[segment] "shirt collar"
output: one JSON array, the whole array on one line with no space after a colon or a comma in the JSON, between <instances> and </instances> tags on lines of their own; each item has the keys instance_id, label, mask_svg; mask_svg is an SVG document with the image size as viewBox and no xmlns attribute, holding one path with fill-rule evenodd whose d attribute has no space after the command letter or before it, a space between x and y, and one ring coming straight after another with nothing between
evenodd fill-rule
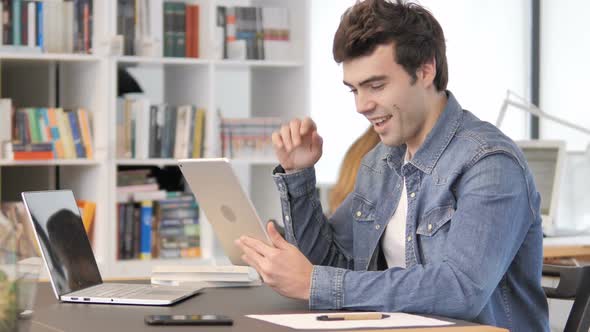
<instances>
[{"instance_id":1,"label":"shirt collar","mask_svg":"<svg viewBox=\"0 0 590 332\"><path fill-rule=\"evenodd\" d=\"M454 96L450 91L446 91L447 97L447 103L444 110L439 117L435 125L426 138L413 157L409 162L424 173L430 174L435 166L440 157L454 136L459 126L462 115L462 108ZM392 168L401 174L401 168L404 164L404 159L406 152L407 146L404 144L396 147L390 147L388 151L384 154L382 158L390 168Z\"/></svg>"}]
</instances>

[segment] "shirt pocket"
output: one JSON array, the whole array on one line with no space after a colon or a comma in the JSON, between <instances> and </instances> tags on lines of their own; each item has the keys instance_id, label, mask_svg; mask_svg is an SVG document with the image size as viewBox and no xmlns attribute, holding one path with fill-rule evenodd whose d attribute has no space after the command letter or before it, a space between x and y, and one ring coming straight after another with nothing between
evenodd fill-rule
<instances>
[{"instance_id":1,"label":"shirt pocket","mask_svg":"<svg viewBox=\"0 0 590 332\"><path fill-rule=\"evenodd\" d=\"M375 205L371 203L365 199L357 195L354 195L351 207L351 212L354 220L360 223L371 222L375 220Z\"/></svg>"},{"instance_id":2,"label":"shirt pocket","mask_svg":"<svg viewBox=\"0 0 590 332\"><path fill-rule=\"evenodd\" d=\"M422 218L420 220L416 233L420 235L428 237L432 237L444 226L451 220L455 212L455 209L453 205L444 205L446 206L436 207L432 209Z\"/></svg>"}]
</instances>

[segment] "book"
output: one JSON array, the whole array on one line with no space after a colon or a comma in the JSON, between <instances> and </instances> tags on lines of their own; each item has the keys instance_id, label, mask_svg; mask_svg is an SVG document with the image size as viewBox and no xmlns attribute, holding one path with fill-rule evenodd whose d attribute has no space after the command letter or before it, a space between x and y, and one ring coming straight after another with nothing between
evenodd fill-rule
<instances>
[{"instance_id":1,"label":"book","mask_svg":"<svg viewBox=\"0 0 590 332\"><path fill-rule=\"evenodd\" d=\"M80 212L84 226L86 232L91 243L92 243L93 239L93 230L95 215L96 207L96 203L90 201L82 200L77 200L76 202Z\"/></svg>"},{"instance_id":2,"label":"book","mask_svg":"<svg viewBox=\"0 0 590 332\"><path fill-rule=\"evenodd\" d=\"M151 280L152 284L187 286L197 283L202 283L209 287L229 287L252 286L261 285L261 280L259 275L253 268L245 266L205 266L183 265L158 265L153 267L152 271Z\"/></svg>"},{"instance_id":3,"label":"book","mask_svg":"<svg viewBox=\"0 0 590 332\"><path fill-rule=\"evenodd\" d=\"M151 258L152 221L153 215L153 202L150 200L145 200L141 202L141 224L140 247L140 255L141 259L147 259Z\"/></svg>"},{"instance_id":4,"label":"book","mask_svg":"<svg viewBox=\"0 0 590 332\"><path fill-rule=\"evenodd\" d=\"M78 118L78 122L80 126L82 142L84 148L86 159L93 159L94 157L93 143L91 127L89 113L84 109L79 109L77 112Z\"/></svg>"}]
</instances>

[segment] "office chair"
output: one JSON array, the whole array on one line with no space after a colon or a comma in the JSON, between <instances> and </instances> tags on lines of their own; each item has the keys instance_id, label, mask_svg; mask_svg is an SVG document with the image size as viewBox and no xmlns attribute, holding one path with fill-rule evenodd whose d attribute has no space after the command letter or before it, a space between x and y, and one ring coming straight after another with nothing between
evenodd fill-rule
<instances>
[{"instance_id":1,"label":"office chair","mask_svg":"<svg viewBox=\"0 0 590 332\"><path fill-rule=\"evenodd\" d=\"M556 288L543 287L548 298L565 299L574 299L573 306L568 317L564 332L588 332L590 327L590 266L564 266L544 264L542 274L545 276L559 277L559 283Z\"/></svg>"}]
</instances>

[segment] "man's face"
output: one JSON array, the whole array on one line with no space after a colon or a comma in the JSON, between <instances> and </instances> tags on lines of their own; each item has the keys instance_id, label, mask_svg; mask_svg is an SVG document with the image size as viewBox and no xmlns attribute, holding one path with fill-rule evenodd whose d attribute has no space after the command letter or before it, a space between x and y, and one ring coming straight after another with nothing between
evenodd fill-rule
<instances>
[{"instance_id":1,"label":"man's face","mask_svg":"<svg viewBox=\"0 0 590 332\"><path fill-rule=\"evenodd\" d=\"M425 97L426 89L420 74L416 82L394 59L394 47L393 43L378 46L372 54L343 62L344 84L351 88L355 98L356 110L369 120L385 145L392 146L398 146L415 140L419 141L427 118L427 110L425 104Z\"/></svg>"}]
</instances>

